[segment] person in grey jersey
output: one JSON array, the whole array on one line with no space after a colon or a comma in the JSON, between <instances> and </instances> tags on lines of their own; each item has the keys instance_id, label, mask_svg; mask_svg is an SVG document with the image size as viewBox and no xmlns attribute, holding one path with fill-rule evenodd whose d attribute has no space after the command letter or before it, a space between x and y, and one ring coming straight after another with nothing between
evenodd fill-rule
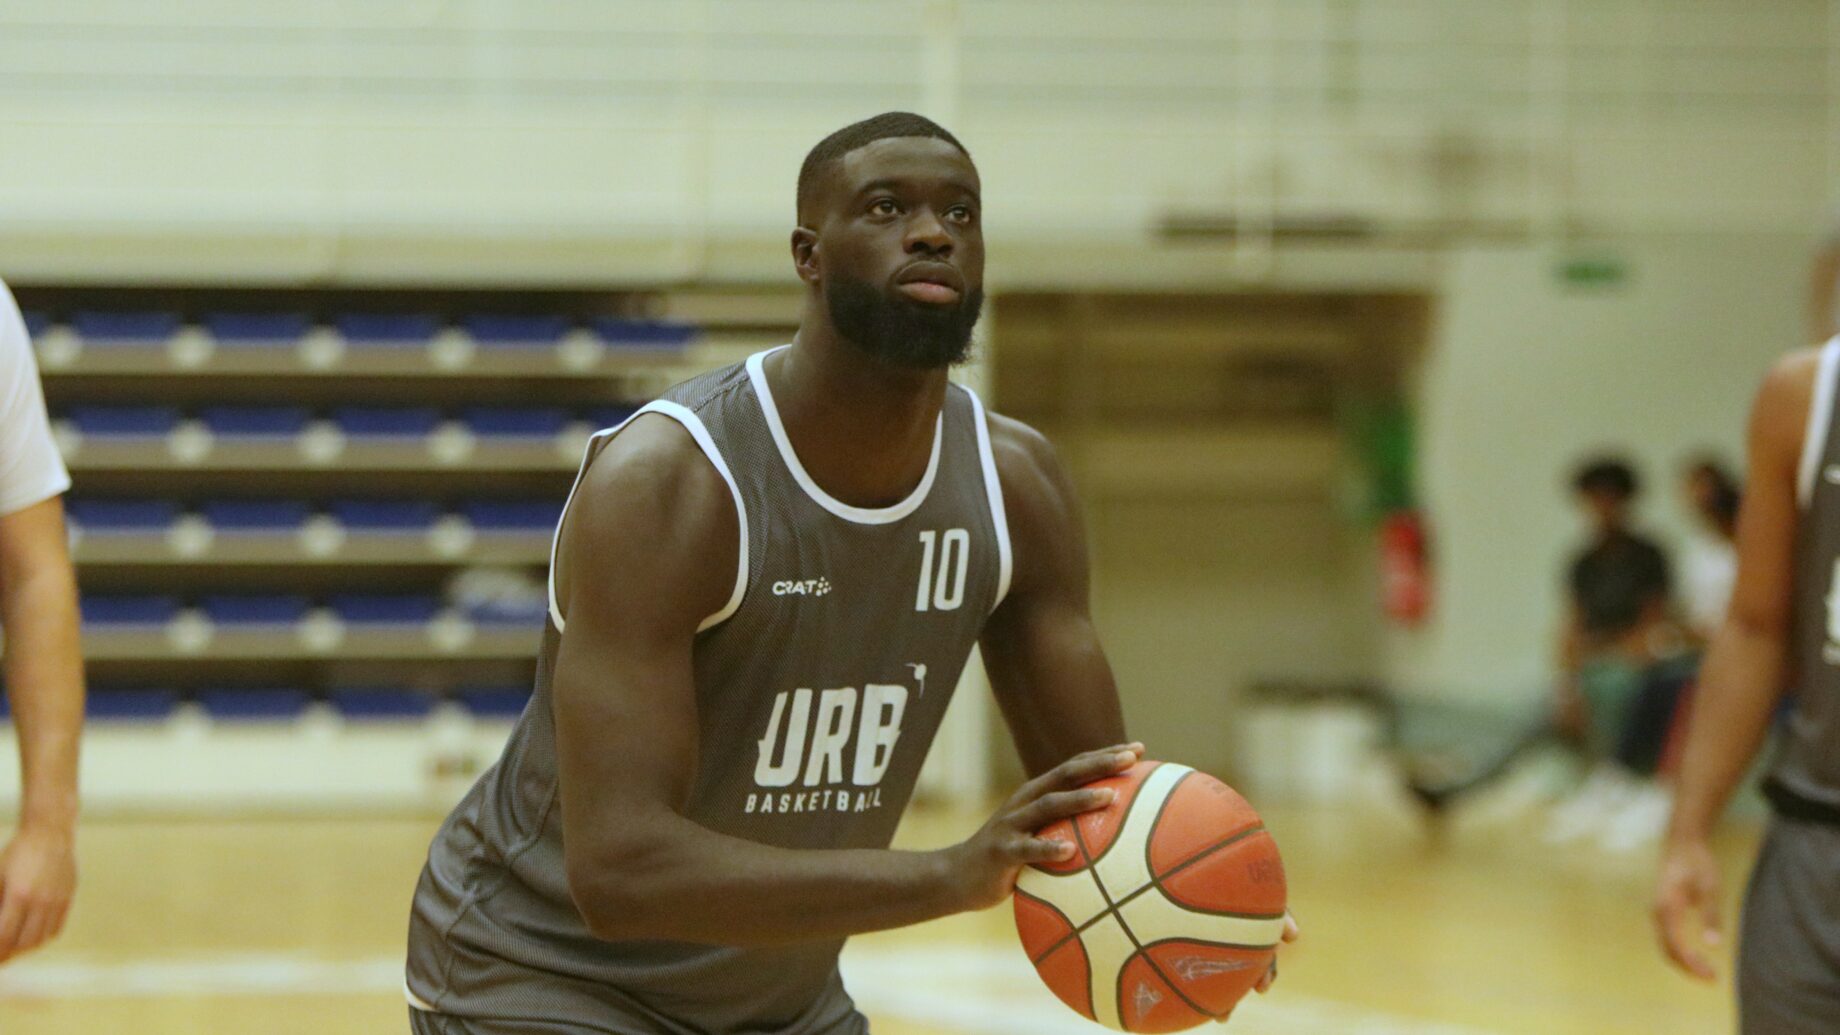
<instances>
[{"instance_id":1,"label":"person in grey jersey","mask_svg":"<svg viewBox=\"0 0 1840 1035\"><path fill-rule=\"evenodd\" d=\"M1738 950L1737 985L1741 1031L1747 1035L1810 1035L1840 1031L1840 667L1840 454L1840 424L1833 420L1834 392L1840 377L1840 337L1821 347L1796 352L1776 362L1757 393L1748 430L1748 478L1737 525L1737 576L1725 619L1712 637L1690 721L1652 912L1664 952L1678 967L1705 981L1716 976L1704 948L1719 941L1722 880L1709 838L1731 794L1753 762L1786 690L1793 699L1764 788L1774 812L1745 899Z\"/></svg>"},{"instance_id":2,"label":"person in grey jersey","mask_svg":"<svg viewBox=\"0 0 1840 1035\"><path fill-rule=\"evenodd\" d=\"M623 425L594 436L558 531L535 692L505 750L436 834L412 906L406 984L418 1033L598 1032L619 1035L856 1035L868 1029L838 977L837 956L846 937L995 905L1009 895L1020 866L1068 857L1071 847L1032 836L1045 823L1104 806L1111 793L1080 786L1133 765L1144 749L1127 741L1117 691L1090 617L1085 539L1067 477L1048 442L1024 425L990 413L946 373L966 357L983 296L980 179L964 146L920 116L891 112L839 130L813 148L801 169L791 253L806 299L794 343L674 387ZM980 642L995 694L1031 778L968 840L942 851L892 851L887 847L963 665Z\"/></svg>"}]
</instances>

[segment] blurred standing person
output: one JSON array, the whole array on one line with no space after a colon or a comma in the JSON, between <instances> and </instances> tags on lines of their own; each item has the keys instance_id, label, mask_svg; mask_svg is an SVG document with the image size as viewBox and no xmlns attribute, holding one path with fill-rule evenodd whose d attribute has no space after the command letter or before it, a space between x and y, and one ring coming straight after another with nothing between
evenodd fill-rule
<instances>
[{"instance_id":1,"label":"blurred standing person","mask_svg":"<svg viewBox=\"0 0 1840 1035\"><path fill-rule=\"evenodd\" d=\"M1728 800L1760 747L1786 689L1794 701L1763 790L1774 812L1745 899L1736 978L1742 1031L1746 1035L1840 1031L1840 778L1840 595L1835 592L1840 552L1840 427L1832 420L1834 391L1840 376L1840 337L1821 348L1798 351L1775 364L1756 396L1749 427L1749 476L1737 528L1737 576L1727 616L1715 635L1703 671L1687 738L1655 896L1654 918L1664 951L1680 968L1704 980L1715 977L1701 944L1716 944L1721 928L1721 871L1709 840Z\"/></svg>"},{"instance_id":2,"label":"blurred standing person","mask_svg":"<svg viewBox=\"0 0 1840 1035\"><path fill-rule=\"evenodd\" d=\"M1589 460L1578 469L1572 484L1575 497L1591 524L1591 541L1576 555L1567 573L1568 612L1561 638L1561 674L1559 710L1563 724L1582 741L1596 765L1577 793L1554 812L1547 834L1549 841L1566 842L1595 833L1628 799L1637 783L1613 761L1630 709L1640 691L1645 670L1656 657L1658 635L1667 625L1671 579L1667 557L1654 542L1632 530L1630 518L1641 487L1633 467L1620 457L1606 456Z\"/></svg>"},{"instance_id":3,"label":"blurred standing person","mask_svg":"<svg viewBox=\"0 0 1840 1035\"><path fill-rule=\"evenodd\" d=\"M84 703L76 585L69 556L61 497L71 482L51 435L44 400L24 321L9 291L0 283L0 626L5 632L4 679L19 747L22 791L16 828L0 854L0 963L42 945L61 931L76 884L75 832L78 809L78 746Z\"/></svg>"}]
</instances>

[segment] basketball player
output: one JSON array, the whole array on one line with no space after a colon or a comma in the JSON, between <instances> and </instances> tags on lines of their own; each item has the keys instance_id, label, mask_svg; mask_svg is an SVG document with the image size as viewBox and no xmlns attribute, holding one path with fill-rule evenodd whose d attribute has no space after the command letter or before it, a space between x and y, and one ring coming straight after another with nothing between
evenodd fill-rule
<instances>
[{"instance_id":1,"label":"basketball player","mask_svg":"<svg viewBox=\"0 0 1840 1035\"><path fill-rule=\"evenodd\" d=\"M5 631L4 676L20 754L22 792L16 829L0 853L0 963L42 945L61 931L76 883L75 829L78 807L78 747L84 700L76 587L68 551L61 496L70 486L69 476L51 436L43 396L25 325L9 291L0 283L0 625Z\"/></svg>"},{"instance_id":2,"label":"basketball player","mask_svg":"<svg viewBox=\"0 0 1840 1035\"><path fill-rule=\"evenodd\" d=\"M953 135L920 116L892 112L841 129L814 147L800 171L791 253L806 299L794 343L684 383L593 441L561 525L552 565L552 603L533 698L505 751L437 833L413 901L407 976L413 1030L422 1033L540 1033L851 1035L868 1030L837 975L844 938L998 904L1024 864L1069 857L1071 848L1031 836L1045 822L1105 806L1110 792L1077 788L1134 764L1143 747L1126 741L1117 690L1090 620L1084 535L1065 473L1041 435L986 411L972 392L948 383L948 368L965 359L984 292L979 175ZM970 840L937 852L890 851L887 847L971 646L980 641L999 702L1031 778Z\"/></svg>"},{"instance_id":3,"label":"basketball player","mask_svg":"<svg viewBox=\"0 0 1840 1035\"><path fill-rule=\"evenodd\" d=\"M1737 528L1738 575L1725 619L1712 639L1690 722L1656 894L1654 918L1663 947L1675 964L1703 981L1715 975L1699 943L1719 940L1721 872L1709 843L1711 831L1765 736L1785 688L1792 689L1793 707L1764 788L1774 814L1747 892L1739 944L1737 986L1744 1035L1810 1035L1840 1031L1840 669L1837 611L1840 598L1840 426L1833 418L1834 392L1840 377L1840 339L1787 356L1765 378L1754 405L1749 430L1749 474Z\"/></svg>"}]
</instances>

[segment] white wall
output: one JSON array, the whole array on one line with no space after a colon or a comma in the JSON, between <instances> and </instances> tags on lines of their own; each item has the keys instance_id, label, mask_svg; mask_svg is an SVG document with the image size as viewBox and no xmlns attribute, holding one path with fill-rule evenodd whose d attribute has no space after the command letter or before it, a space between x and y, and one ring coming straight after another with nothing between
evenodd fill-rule
<instances>
[{"instance_id":1,"label":"white wall","mask_svg":"<svg viewBox=\"0 0 1840 1035\"><path fill-rule=\"evenodd\" d=\"M1570 225L1623 232L1800 225L1829 198L1840 164L1840 0L1042 0L329 0L306 4L276 0L6 0L0 15L0 270L17 278L571 279L784 276L784 238L798 158L827 130L887 107L947 109L986 173L991 236L1004 242L1125 241L1141 247L1154 220L1175 210L1268 219L1348 215L1390 232L1521 233Z\"/></svg>"},{"instance_id":2,"label":"white wall","mask_svg":"<svg viewBox=\"0 0 1840 1035\"><path fill-rule=\"evenodd\" d=\"M1608 245L1579 253L1622 257L1630 272L1625 284L1598 288L1567 287L1554 274L1561 255L1533 249L1462 249L1451 254L1442 281L1440 323L1421 376L1422 480L1436 535L1438 590L1435 618L1423 631L1390 636L1390 674L1407 689L1478 696L1532 694L1547 680L1561 599L1560 567L1581 533L1565 482L1575 460L1598 448L1619 448L1638 462L1649 483L1642 522L1666 538L1677 538L1688 526L1673 481L1683 455L1710 446L1741 463L1743 425L1756 383L1773 358L1800 343L1806 236L1706 236L1637 245Z\"/></svg>"}]
</instances>

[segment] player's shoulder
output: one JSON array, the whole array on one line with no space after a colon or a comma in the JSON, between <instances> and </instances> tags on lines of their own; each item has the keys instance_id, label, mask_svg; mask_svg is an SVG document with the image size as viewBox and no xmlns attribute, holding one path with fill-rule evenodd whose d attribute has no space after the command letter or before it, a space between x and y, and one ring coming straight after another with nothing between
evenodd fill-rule
<instances>
[{"instance_id":1,"label":"player's shoulder","mask_svg":"<svg viewBox=\"0 0 1840 1035\"><path fill-rule=\"evenodd\" d=\"M1782 436L1799 439L1811 408L1824 369L1823 356L1832 345L1818 345L1794 350L1779 357L1766 372L1757 391L1753 412L1753 424L1761 428L1778 430ZM1833 376L1829 369L1825 376Z\"/></svg>"},{"instance_id":2,"label":"player's shoulder","mask_svg":"<svg viewBox=\"0 0 1840 1035\"><path fill-rule=\"evenodd\" d=\"M1022 421L993 412L989 416L992 450L1012 536L1021 542L1038 536L1056 540L1065 534L1070 522L1075 520L1076 503L1070 479L1054 445L1043 433Z\"/></svg>"},{"instance_id":3,"label":"player's shoulder","mask_svg":"<svg viewBox=\"0 0 1840 1035\"><path fill-rule=\"evenodd\" d=\"M1829 342L1791 350L1780 357L1771 365L1764 378L1762 386L1764 391L1785 394L1811 395L1822 366L1822 358L1829 348L1840 348Z\"/></svg>"},{"instance_id":4,"label":"player's shoulder","mask_svg":"<svg viewBox=\"0 0 1840 1035\"><path fill-rule=\"evenodd\" d=\"M649 518L694 527L719 525L724 513L733 514L728 486L690 430L673 416L657 412L642 412L618 430L607 432L611 439L594 455L580 481L575 506L624 518Z\"/></svg>"},{"instance_id":5,"label":"player's shoulder","mask_svg":"<svg viewBox=\"0 0 1840 1035\"><path fill-rule=\"evenodd\" d=\"M1023 481L1048 477L1058 478L1062 468L1061 461L1051 441L1040 431L1024 422L991 410L988 417L993 456L1001 479L1007 484L1012 480Z\"/></svg>"},{"instance_id":6,"label":"player's shoulder","mask_svg":"<svg viewBox=\"0 0 1840 1035\"><path fill-rule=\"evenodd\" d=\"M618 605L631 620L648 615L664 628L692 625L717 610L732 588L739 547L737 507L726 484L687 427L669 415L645 411L618 429L590 460L565 508L554 574L559 606L571 615L584 593L593 607ZM635 584L647 586L644 606L637 606L623 588Z\"/></svg>"}]
</instances>

